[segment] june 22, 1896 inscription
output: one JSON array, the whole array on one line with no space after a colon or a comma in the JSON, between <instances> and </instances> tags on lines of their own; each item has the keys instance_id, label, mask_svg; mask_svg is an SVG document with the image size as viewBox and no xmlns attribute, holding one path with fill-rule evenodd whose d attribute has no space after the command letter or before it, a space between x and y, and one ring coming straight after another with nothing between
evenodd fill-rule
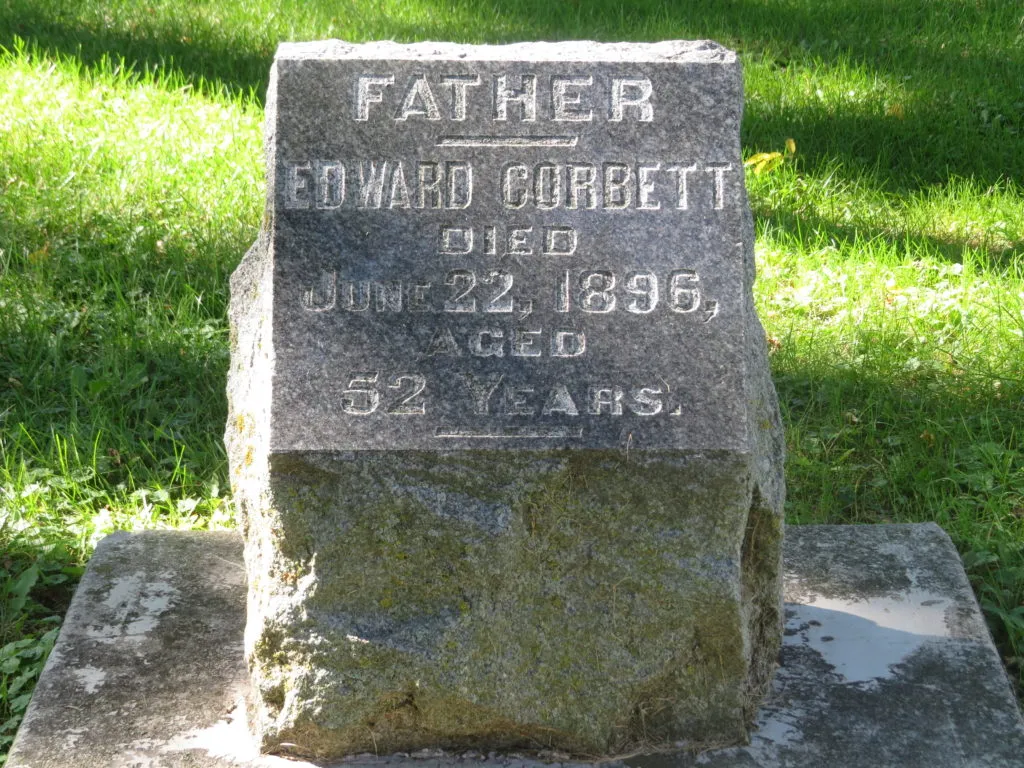
<instances>
[{"instance_id":1,"label":"june 22, 1896 inscription","mask_svg":"<svg viewBox=\"0 0 1024 768\"><path fill-rule=\"evenodd\" d=\"M639 57L608 67L568 58L544 66L480 55L454 60L406 51L387 61L344 58L326 63L297 49L295 56L277 61L280 99L272 127L277 147L273 183L275 398L304 402L301 420L275 408L271 438L274 450L351 449L378 446L431 450L506 446L734 448L745 430L744 409L727 401L743 374L742 232L748 232L735 127L706 121L703 111L723 94L706 92L701 77L687 78L687 66ZM288 88L289 78L302 78L304 88Z\"/></svg>"}]
</instances>

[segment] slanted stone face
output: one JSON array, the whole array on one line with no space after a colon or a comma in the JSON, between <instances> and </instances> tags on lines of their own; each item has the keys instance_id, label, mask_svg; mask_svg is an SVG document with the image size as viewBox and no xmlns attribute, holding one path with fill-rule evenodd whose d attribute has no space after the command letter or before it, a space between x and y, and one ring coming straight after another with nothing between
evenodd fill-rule
<instances>
[{"instance_id":1,"label":"slanted stone face","mask_svg":"<svg viewBox=\"0 0 1024 768\"><path fill-rule=\"evenodd\" d=\"M740 742L771 676L781 628L782 436L761 328L752 304L753 238L740 157L741 70L734 54L712 43L456 45L333 42L283 45L277 53L267 103L268 200L263 232L232 279L232 344L227 441L249 572L248 659L254 687L254 725L266 750L318 756L424 748L553 749L594 757L660 747L683 740L697 746Z\"/></svg>"}]
</instances>

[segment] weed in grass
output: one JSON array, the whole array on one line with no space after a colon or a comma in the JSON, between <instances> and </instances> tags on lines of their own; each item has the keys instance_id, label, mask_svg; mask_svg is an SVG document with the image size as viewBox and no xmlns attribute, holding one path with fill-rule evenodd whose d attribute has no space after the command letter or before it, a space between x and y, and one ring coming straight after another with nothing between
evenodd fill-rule
<instances>
[{"instance_id":1,"label":"weed in grass","mask_svg":"<svg viewBox=\"0 0 1024 768\"><path fill-rule=\"evenodd\" d=\"M0 574L0 757L6 754L30 699L32 690L58 634L61 616L66 609L73 587L81 573L81 568L62 564L67 558L68 552L51 552L56 558L32 560L26 556L10 553L2 556L3 570Z\"/></svg>"},{"instance_id":2,"label":"weed in grass","mask_svg":"<svg viewBox=\"0 0 1024 768\"><path fill-rule=\"evenodd\" d=\"M1020 675L1024 670L1024 565L1020 565L1020 551L998 540L990 549L973 550L964 553L963 560L997 641L1003 652L1005 662L1010 670Z\"/></svg>"}]
</instances>

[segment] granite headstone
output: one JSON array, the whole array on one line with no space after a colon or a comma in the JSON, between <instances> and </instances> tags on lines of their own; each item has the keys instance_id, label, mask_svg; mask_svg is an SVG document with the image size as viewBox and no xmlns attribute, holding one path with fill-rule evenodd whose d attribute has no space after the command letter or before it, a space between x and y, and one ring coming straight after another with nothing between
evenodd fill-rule
<instances>
[{"instance_id":1,"label":"granite headstone","mask_svg":"<svg viewBox=\"0 0 1024 768\"><path fill-rule=\"evenodd\" d=\"M262 233L232 278L232 357L226 442L245 541L249 588L246 652L255 693L253 724L265 750L312 756L425 748L546 749L592 757L655 749L682 741L694 746L741 742L771 678L781 629L782 435L763 334L752 303L753 235L739 144L743 76L735 54L708 41L642 44L544 43L497 46L330 42L281 45L267 94L267 205Z\"/></svg>"}]
</instances>

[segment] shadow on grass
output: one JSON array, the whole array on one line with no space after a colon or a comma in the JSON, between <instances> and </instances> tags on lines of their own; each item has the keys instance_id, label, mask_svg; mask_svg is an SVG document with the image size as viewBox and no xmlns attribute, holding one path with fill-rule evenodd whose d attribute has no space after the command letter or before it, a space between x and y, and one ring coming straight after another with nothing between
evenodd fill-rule
<instances>
[{"instance_id":1,"label":"shadow on grass","mask_svg":"<svg viewBox=\"0 0 1024 768\"><path fill-rule=\"evenodd\" d=\"M225 322L228 274L245 249L231 241L157 251L152 244L162 235L158 221L145 232L128 213L123 221L100 214L69 227L58 222L18 221L0 211L0 249L30 254L10 257L4 281L8 307L17 307L0 318L0 418L9 439L0 442L0 454L16 445L19 432L30 437L16 450L29 465L57 467L60 450L79 452L78 465L94 473L87 482L115 496L120 484L130 493L136 487L171 487L184 465L200 484L211 482L227 487L221 438L227 413L224 395L228 360ZM101 493L92 499L97 507L106 502ZM50 256L38 256L44 245L53 249ZM71 244L60 242L64 232Z\"/></svg>"},{"instance_id":2,"label":"shadow on grass","mask_svg":"<svg viewBox=\"0 0 1024 768\"><path fill-rule=\"evenodd\" d=\"M744 146L751 151L778 151L789 136L796 139L807 168L813 172L837 161L841 169L870 171L886 192L905 192L958 175L985 185L1024 176L1024 159L1020 136L1024 134L1024 50L1012 30L1019 25L1019 15L996 3L966 3L955 0L833 0L827 3L803 3L775 0L640 0L634 3L513 0L501 4L499 14L511 23L502 31L506 39L539 39L572 36L609 40L659 37L711 38L737 50L748 64L765 65L781 78L803 71L808 91L825 86L821 73L837 67L854 67L899 89L906 98L891 105L892 114L867 114L855 108L833 111L827 106L770 105L748 86L743 133ZM478 18L482 30L494 25L482 9ZM995 29L1005 29L1001 45L995 40Z\"/></svg>"},{"instance_id":3,"label":"shadow on grass","mask_svg":"<svg viewBox=\"0 0 1024 768\"><path fill-rule=\"evenodd\" d=\"M1024 600L1024 460L1024 362L1005 374L1018 378L995 381L987 376L929 370L915 372L872 370L870 365L845 368L831 361L812 361L782 349L773 356L773 372L787 434L787 523L804 524L937 522L948 532L963 555L966 568L1019 697L1024 697L1024 633L1012 613ZM884 344L885 340L864 339L865 345Z\"/></svg>"},{"instance_id":4,"label":"shadow on grass","mask_svg":"<svg viewBox=\"0 0 1024 768\"><path fill-rule=\"evenodd\" d=\"M963 263L980 254L983 263L999 268L1009 268L1016 263L1024 263L1024 240L1005 240L988 231L972 236L956 235L940 238L909 229L884 230L855 223L839 223L835 220L804 210L795 210L791 207L771 207L752 196L751 204L755 217L769 231L790 233L806 251L829 244L838 251L854 254L867 243L877 244L884 243L889 251L895 253L913 253L941 259L950 263Z\"/></svg>"},{"instance_id":5,"label":"shadow on grass","mask_svg":"<svg viewBox=\"0 0 1024 768\"><path fill-rule=\"evenodd\" d=\"M8 5L0 8L0 46L13 51L20 39L46 53L72 57L88 68L95 68L107 61L116 63L122 59L129 70L141 76L155 70L181 74L186 82L196 87L201 86L233 96L245 96L251 93L261 99L266 91L269 70L275 48L252 49L226 38L216 30L208 29L196 40L196 30L170 24L158 29L139 27L130 32L113 25L107 26L70 17L62 18L57 12L34 6L29 7Z\"/></svg>"},{"instance_id":6,"label":"shadow on grass","mask_svg":"<svg viewBox=\"0 0 1024 768\"><path fill-rule=\"evenodd\" d=\"M952 533L960 532L962 542L973 537L982 538L990 526L1015 525L1015 511L1024 500L1024 473L1015 468L1024 457L1024 442L1018 428L1024 417L1024 368L1015 372L1022 379L1001 379L997 388L989 377L930 370L914 372L879 372L776 354L773 360L773 373L787 431L787 516L791 522L806 523L938 521Z\"/></svg>"}]
</instances>

